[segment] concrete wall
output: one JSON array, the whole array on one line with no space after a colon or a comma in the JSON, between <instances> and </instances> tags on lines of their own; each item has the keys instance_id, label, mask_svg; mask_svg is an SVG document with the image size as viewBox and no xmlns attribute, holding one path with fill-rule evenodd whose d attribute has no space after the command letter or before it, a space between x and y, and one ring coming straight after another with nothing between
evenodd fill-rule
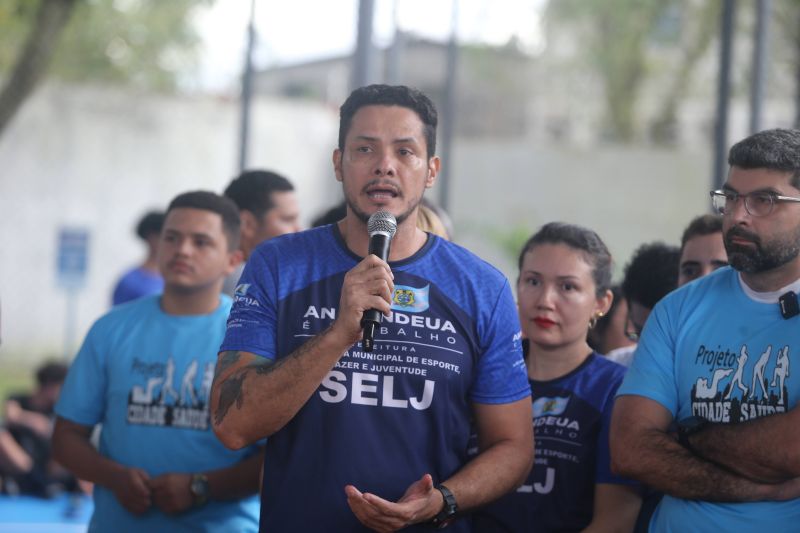
<instances>
[{"instance_id":1,"label":"concrete wall","mask_svg":"<svg viewBox=\"0 0 800 533\"><path fill-rule=\"evenodd\" d=\"M501 245L504 239L529 236L544 223L558 221L580 224L593 229L603 238L613 255L618 276L635 248L643 243L658 240L677 245L684 227L693 216L709 212L711 159L702 146L695 151L660 150L640 147L601 146L593 149L567 148L516 141L470 143L462 141L456 144L451 195L453 204L451 211L459 242L499 267L513 280L517 274L517 250L511 252Z\"/></svg>"},{"instance_id":2,"label":"concrete wall","mask_svg":"<svg viewBox=\"0 0 800 533\"><path fill-rule=\"evenodd\" d=\"M199 188L221 191L236 172L238 117L238 103L209 97L186 98L138 94L118 89L83 87L50 87L36 94L0 141L0 304L2 308L2 358L38 359L67 352L71 356L93 321L109 308L111 288L122 271L139 261L143 250L132 232L139 215L148 208L161 207L178 192ZM450 211L456 226L456 240L497 266L511 278L516 278L515 249L504 242L527 236L546 221L559 220L583 224L596 230L607 242L621 270L634 248L645 241L660 240L676 243L689 218L709 210L709 145L698 145L694 150L672 151L630 147L567 148L528 140L478 141L457 140L454 147L453 174ZM252 166L263 166L282 172L295 182L306 222L342 197L331 170L330 155L336 142L338 122L336 109L299 101L259 100L254 104ZM57 228L66 225L88 227L91 232L88 284L79 294L74 312L75 342L65 351L66 294L56 281ZM438 186L430 194L435 200Z\"/></svg>"},{"instance_id":3,"label":"concrete wall","mask_svg":"<svg viewBox=\"0 0 800 533\"><path fill-rule=\"evenodd\" d=\"M193 98L139 94L118 88L49 86L35 94L0 140L0 304L2 308L2 353L8 357L37 357L59 355L65 350L66 292L58 286L56 274L57 235L59 226L87 227L91 231L88 283L78 296L74 313L78 343L93 321L109 307L112 287L122 271L140 261L145 251L132 230L144 210L164 207L177 193L200 188L221 192L237 172L239 111L237 102L205 97ZM339 189L331 171L330 154L335 145L338 118L334 110L318 105L260 99L253 104L251 167L267 167L288 176L297 187L305 221L338 199Z\"/></svg>"}]
</instances>

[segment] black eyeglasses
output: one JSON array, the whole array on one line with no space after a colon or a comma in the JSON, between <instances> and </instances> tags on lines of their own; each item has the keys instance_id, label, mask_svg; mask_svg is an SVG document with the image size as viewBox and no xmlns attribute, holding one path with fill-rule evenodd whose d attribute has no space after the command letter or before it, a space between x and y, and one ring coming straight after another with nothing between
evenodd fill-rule
<instances>
[{"instance_id":1,"label":"black eyeglasses","mask_svg":"<svg viewBox=\"0 0 800 533\"><path fill-rule=\"evenodd\" d=\"M714 209L720 214L724 214L735 206L738 200L743 199L745 210L752 216L760 217L769 215L773 210L776 203L783 202L800 202L800 198L784 196L772 192L764 191L758 191L743 195L731 190L715 190L710 192Z\"/></svg>"},{"instance_id":2,"label":"black eyeglasses","mask_svg":"<svg viewBox=\"0 0 800 533\"><path fill-rule=\"evenodd\" d=\"M631 317L630 312L628 312L625 323L624 329L624 333L625 337L632 341L636 342L639 340L643 327L637 324L633 321Z\"/></svg>"}]
</instances>

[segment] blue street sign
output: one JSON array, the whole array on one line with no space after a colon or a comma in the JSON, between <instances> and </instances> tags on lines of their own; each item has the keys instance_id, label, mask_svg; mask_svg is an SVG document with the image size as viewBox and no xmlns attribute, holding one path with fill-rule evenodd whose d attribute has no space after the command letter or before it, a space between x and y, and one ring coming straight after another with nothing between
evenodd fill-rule
<instances>
[{"instance_id":1,"label":"blue street sign","mask_svg":"<svg viewBox=\"0 0 800 533\"><path fill-rule=\"evenodd\" d=\"M79 287L85 284L88 267L89 230L82 228L71 228L63 227L59 229L58 240L57 273L59 284L65 287Z\"/></svg>"}]
</instances>

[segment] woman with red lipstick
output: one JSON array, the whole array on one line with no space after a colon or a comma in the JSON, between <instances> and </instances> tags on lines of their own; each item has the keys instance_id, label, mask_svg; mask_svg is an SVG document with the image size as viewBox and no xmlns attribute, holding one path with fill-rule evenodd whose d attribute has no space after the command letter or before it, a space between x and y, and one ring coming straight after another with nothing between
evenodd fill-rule
<instances>
[{"instance_id":1,"label":"woman with red lipstick","mask_svg":"<svg viewBox=\"0 0 800 533\"><path fill-rule=\"evenodd\" d=\"M521 325L525 337L524 348L532 393L535 439L535 464L525 484L475 515L475 530L483 532L632 531L642 501L636 484L610 473L608 430L615 392L622 381L625 368L592 351L586 340L590 328L610 307L613 297L610 290L611 258L606 246L595 232L575 225L551 223L541 228L524 246L519 258L518 301Z\"/></svg>"}]
</instances>

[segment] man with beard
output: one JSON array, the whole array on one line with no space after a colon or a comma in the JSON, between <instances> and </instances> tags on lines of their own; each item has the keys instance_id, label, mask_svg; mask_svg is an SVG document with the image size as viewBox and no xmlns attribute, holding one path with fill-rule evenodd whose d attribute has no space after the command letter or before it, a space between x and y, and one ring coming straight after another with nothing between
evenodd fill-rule
<instances>
[{"instance_id":1,"label":"man with beard","mask_svg":"<svg viewBox=\"0 0 800 533\"><path fill-rule=\"evenodd\" d=\"M790 371L795 359L799 364L800 320L796 295L800 287L800 131L777 129L757 133L732 146L729 155L730 172L722 189L711 193L715 207L722 214L724 242L730 264L671 293L656 306L643 331L634 361L619 391L611 426L612 467L620 474L637 479L666 494L652 517L649 531L793 531L800 519L800 435L800 409L796 408L800 389L800 372Z\"/></svg>"},{"instance_id":2,"label":"man with beard","mask_svg":"<svg viewBox=\"0 0 800 533\"><path fill-rule=\"evenodd\" d=\"M272 239L254 251L243 273L222 346L212 395L213 427L224 444L235 449L267 437L261 515L261 531L392 531L410 526L409 531L421 531L450 522L460 512L487 503L522 483L533 460L530 390L522 357L520 327L508 282L499 272L464 249L415 227L423 192L434 184L441 163L435 153L436 110L426 95L403 86L374 85L355 90L340 109L339 147L333 152L333 167L347 202L346 217L338 223ZM368 252L368 217L385 210L398 220L387 263ZM378 309L385 317L376 330L374 352L363 347L361 318L366 310ZM479 435L480 453L467 463L467 444L473 421ZM453 531L471 531L467 518L452 523Z\"/></svg>"}]
</instances>

